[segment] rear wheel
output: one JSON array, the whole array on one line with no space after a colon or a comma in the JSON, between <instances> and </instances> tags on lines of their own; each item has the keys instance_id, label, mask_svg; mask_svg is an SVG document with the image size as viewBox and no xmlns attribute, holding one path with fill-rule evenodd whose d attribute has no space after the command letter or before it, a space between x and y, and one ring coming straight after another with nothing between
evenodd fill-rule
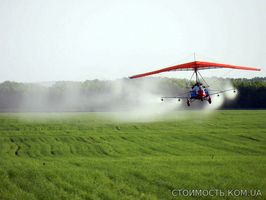
<instances>
[{"instance_id":1,"label":"rear wheel","mask_svg":"<svg viewBox=\"0 0 266 200\"><path fill-rule=\"evenodd\" d=\"M190 106L190 102L188 98L187 101L187 106Z\"/></svg>"},{"instance_id":2,"label":"rear wheel","mask_svg":"<svg viewBox=\"0 0 266 200\"><path fill-rule=\"evenodd\" d=\"M209 97L208 100L209 104L213 103L212 102L211 97Z\"/></svg>"}]
</instances>

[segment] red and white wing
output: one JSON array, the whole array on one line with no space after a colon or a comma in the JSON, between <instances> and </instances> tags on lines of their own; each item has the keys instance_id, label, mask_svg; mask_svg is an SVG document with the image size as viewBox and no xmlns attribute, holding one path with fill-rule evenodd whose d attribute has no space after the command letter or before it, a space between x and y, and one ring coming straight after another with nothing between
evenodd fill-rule
<instances>
[{"instance_id":1,"label":"red and white wing","mask_svg":"<svg viewBox=\"0 0 266 200\"><path fill-rule=\"evenodd\" d=\"M195 62L191 62L177 65L168 67L153 71L145 73L139 74L129 77L131 79L138 78L151 75L160 73L164 72L175 71L188 71L193 70L191 71L198 70L209 69L222 68L226 68L243 70L247 70L260 71L260 69L259 68L240 66L232 65L209 62L199 61L193 61Z\"/></svg>"}]
</instances>

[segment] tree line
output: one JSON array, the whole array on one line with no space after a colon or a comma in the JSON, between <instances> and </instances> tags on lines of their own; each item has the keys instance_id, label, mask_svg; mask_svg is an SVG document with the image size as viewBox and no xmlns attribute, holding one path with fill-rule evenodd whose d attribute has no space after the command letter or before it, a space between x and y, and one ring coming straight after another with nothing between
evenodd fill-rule
<instances>
[{"instance_id":1,"label":"tree line","mask_svg":"<svg viewBox=\"0 0 266 200\"><path fill-rule=\"evenodd\" d=\"M98 80L89 80L82 82L61 81L52 83L20 83L7 81L0 83L0 112L12 112L51 111L122 111L130 105L138 105L143 98L153 98L168 95L177 95L187 90L186 86L189 81L185 79L163 78L149 78L142 80L143 79L135 80L123 79L110 81ZM219 81L229 81L238 91L237 97L232 101L225 101L221 109L266 109L266 77L257 77L250 79L219 79Z\"/></svg>"}]
</instances>

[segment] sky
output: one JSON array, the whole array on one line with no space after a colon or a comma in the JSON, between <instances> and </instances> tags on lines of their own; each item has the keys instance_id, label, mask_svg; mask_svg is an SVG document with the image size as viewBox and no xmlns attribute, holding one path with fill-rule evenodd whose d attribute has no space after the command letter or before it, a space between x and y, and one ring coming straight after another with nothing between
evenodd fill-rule
<instances>
[{"instance_id":1,"label":"sky","mask_svg":"<svg viewBox=\"0 0 266 200\"><path fill-rule=\"evenodd\" d=\"M217 62L262 68L262 72L239 71L229 75L227 70L210 70L203 73L207 76L252 77L259 76L266 76L266 0L260 0L200 0L100 0L0 0L0 82L6 81L31 82L58 81L64 80L73 81L81 81L93 79L113 80L193 60L193 55L195 51L197 60L213 61ZM160 75L181 78L188 76L187 72L173 72Z\"/></svg>"}]
</instances>

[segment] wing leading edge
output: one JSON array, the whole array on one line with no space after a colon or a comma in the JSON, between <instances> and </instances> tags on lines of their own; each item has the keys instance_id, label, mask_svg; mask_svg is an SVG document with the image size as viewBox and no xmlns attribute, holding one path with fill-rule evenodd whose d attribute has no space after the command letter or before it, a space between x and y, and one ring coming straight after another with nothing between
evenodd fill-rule
<instances>
[{"instance_id":1,"label":"wing leading edge","mask_svg":"<svg viewBox=\"0 0 266 200\"><path fill-rule=\"evenodd\" d=\"M223 68L236 69L243 70L247 70L260 71L260 69L258 68L241 66L231 65L218 63L199 61L193 61L195 62L191 62L177 65L168 67L153 71L145 73L139 74L129 77L131 79L143 77L147 76L164 72L175 71L180 71L185 70L183 71L188 71L193 70L191 71L198 70L208 69Z\"/></svg>"}]
</instances>

